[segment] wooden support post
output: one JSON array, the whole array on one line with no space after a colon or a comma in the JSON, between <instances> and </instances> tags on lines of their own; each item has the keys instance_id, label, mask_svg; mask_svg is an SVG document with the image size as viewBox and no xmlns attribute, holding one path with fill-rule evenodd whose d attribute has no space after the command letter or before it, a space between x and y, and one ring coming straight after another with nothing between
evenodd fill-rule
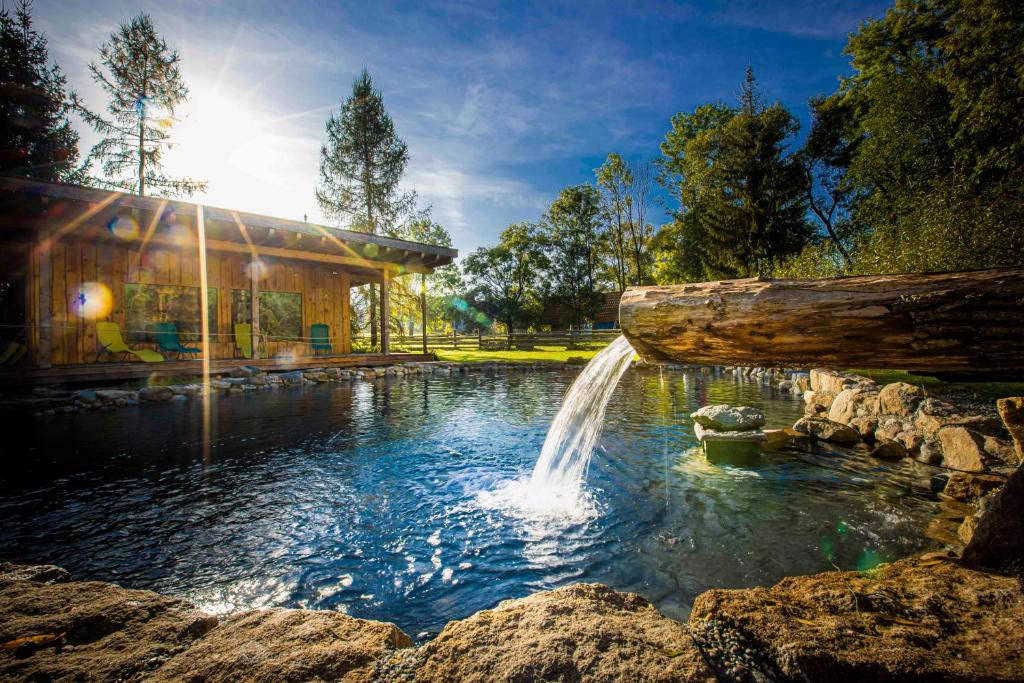
<instances>
[{"instance_id":1,"label":"wooden support post","mask_svg":"<svg viewBox=\"0 0 1024 683\"><path fill-rule=\"evenodd\" d=\"M422 350L423 354L428 354L427 327L427 313L426 290L426 274L421 274L421 289L420 293L421 303L422 335Z\"/></svg>"},{"instance_id":2,"label":"wooden support post","mask_svg":"<svg viewBox=\"0 0 1024 683\"><path fill-rule=\"evenodd\" d=\"M260 310L259 301L260 297L259 280L263 266L262 262L257 258L253 258L250 262L250 288L251 310L251 356L253 360L259 360L259 352L258 345L260 337Z\"/></svg>"},{"instance_id":3,"label":"wooden support post","mask_svg":"<svg viewBox=\"0 0 1024 683\"><path fill-rule=\"evenodd\" d=\"M50 234L44 230L37 242L34 251L35 265L38 287L38 318L36 322L38 326L38 344L34 352L35 366L42 368L50 368L52 363L52 273L50 249L52 243Z\"/></svg>"},{"instance_id":4,"label":"wooden support post","mask_svg":"<svg viewBox=\"0 0 1024 683\"><path fill-rule=\"evenodd\" d=\"M389 274L386 268L382 273L380 298L381 336L381 354L390 354L389 306Z\"/></svg>"}]
</instances>

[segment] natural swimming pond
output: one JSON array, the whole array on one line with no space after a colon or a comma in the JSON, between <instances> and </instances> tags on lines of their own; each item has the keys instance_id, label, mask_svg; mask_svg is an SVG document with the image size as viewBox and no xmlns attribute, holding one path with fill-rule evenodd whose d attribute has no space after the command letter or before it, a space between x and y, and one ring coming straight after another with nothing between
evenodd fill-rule
<instances>
[{"instance_id":1,"label":"natural swimming pond","mask_svg":"<svg viewBox=\"0 0 1024 683\"><path fill-rule=\"evenodd\" d=\"M608 405L601 444L589 468L586 508L568 517L535 515L508 506L498 494L507 481L528 477L574 372L555 370L524 372L496 371L333 384L250 393L214 401L212 444L203 449L201 404L192 402L38 418L7 430L0 476L0 560L61 564L77 578L104 580L190 598L209 612L272 605L342 610L354 616L393 621L412 636L430 633L499 601L574 582L593 581L642 594L670 616L684 619L695 596L708 588L769 584L788 574L866 567L928 546L921 532L937 511L928 476L907 462L878 462L863 454L807 445L764 456L759 467L712 466L696 449L689 413L710 402L762 406L770 427L792 426L804 407L796 397L727 375L647 367L628 370Z\"/></svg>"}]
</instances>

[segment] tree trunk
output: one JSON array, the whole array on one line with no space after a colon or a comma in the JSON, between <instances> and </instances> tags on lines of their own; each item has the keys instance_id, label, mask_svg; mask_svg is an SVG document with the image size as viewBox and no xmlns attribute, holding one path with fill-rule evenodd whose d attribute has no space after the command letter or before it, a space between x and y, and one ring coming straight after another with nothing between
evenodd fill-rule
<instances>
[{"instance_id":1,"label":"tree trunk","mask_svg":"<svg viewBox=\"0 0 1024 683\"><path fill-rule=\"evenodd\" d=\"M775 280L759 278L629 289L620 300L620 323L625 336L645 359L712 365L845 368L882 368L934 373L971 375L1024 371L1024 356L1019 348L1024 331L1024 268L1005 268L951 273L862 276L808 280Z\"/></svg>"}]
</instances>

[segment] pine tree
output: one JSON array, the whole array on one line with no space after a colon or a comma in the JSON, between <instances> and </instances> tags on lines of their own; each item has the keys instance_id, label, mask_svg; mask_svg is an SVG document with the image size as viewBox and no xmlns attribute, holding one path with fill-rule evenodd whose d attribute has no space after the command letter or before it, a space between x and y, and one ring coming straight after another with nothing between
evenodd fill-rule
<instances>
[{"instance_id":1,"label":"pine tree","mask_svg":"<svg viewBox=\"0 0 1024 683\"><path fill-rule=\"evenodd\" d=\"M394 234L397 230L400 219L408 213L416 200L413 194L400 192L399 184L409 159L406 143L397 136L393 120L385 109L381 93L375 90L369 73L364 69L353 85L352 94L343 104L338 116L332 115L326 123L327 142L321 146L320 170L321 182L316 191L316 200L327 216L340 222L347 222L349 228L375 234ZM370 284L370 313L371 345L376 345L377 329L375 287Z\"/></svg>"},{"instance_id":2,"label":"pine tree","mask_svg":"<svg viewBox=\"0 0 1024 683\"><path fill-rule=\"evenodd\" d=\"M49 65L46 37L34 30L31 15L31 1L21 0L12 14L5 8L0 10L0 91L4 92L0 100L0 174L69 182L78 181L79 173L75 166L78 156L78 135L68 120L70 104L65 91L66 79L59 67Z\"/></svg>"},{"instance_id":3,"label":"pine tree","mask_svg":"<svg viewBox=\"0 0 1024 683\"><path fill-rule=\"evenodd\" d=\"M100 48L102 68L94 62L88 66L93 78L109 96L108 119L87 109L78 97L74 97L76 109L84 119L103 138L91 150L88 161L100 161L103 177L96 183L144 195L151 189L165 196L189 195L206 190L206 182L188 178L173 179L161 174L164 150L171 146L170 129L176 122L175 111L189 96L179 70L180 58L157 33L148 14L141 14L119 27Z\"/></svg>"}]
</instances>

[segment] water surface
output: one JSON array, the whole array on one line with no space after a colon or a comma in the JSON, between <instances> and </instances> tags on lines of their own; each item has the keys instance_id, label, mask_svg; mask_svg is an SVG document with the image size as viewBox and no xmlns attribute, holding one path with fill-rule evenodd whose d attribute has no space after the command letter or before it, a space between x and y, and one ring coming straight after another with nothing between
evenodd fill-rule
<instances>
[{"instance_id":1,"label":"water surface","mask_svg":"<svg viewBox=\"0 0 1024 683\"><path fill-rule=\"evenodd\" d=\"M9 427L0 449L5 464L0 473L0 559L61 564L81 579L106 580L190 598L205 609L223 613L246 607L281 606L342 610L355 616L392 621L412 635L429 633L499 601L578 581L596 581L643 595L672 617L685 618L695 596L708 588L769 584L788 574L869 566L925 547L921 532L936 510L926 475L905 464L875 462L861 453L803 447L765 457L759 467L713 466L696 450L689 413L705 404L724 402L761 406L773 427L789 426L803 413L801 400L731 376L638 368L627 371L607 408L605 430L588 472L586 512L564 518L532 515L503 504L499 493L510 481L528 478L573 373L558 371L484 373L290 388L223 398L214 405L212 443L204 450L198 402L39 418Z\"/></svg>"}]
</instances>

